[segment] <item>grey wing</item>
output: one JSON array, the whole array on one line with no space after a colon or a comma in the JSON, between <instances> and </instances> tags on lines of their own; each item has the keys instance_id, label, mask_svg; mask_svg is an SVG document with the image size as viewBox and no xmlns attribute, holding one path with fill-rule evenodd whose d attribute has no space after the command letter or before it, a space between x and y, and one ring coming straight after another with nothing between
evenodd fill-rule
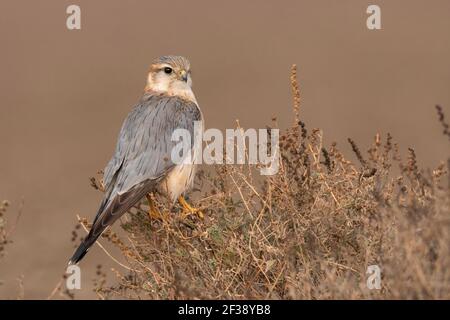
<instances>
[{"instance_id":1,"label":"grey wing","mask_svg":"<svg viewBox=\"0 0 450 320\"><path fill-rule=\"evenodd\" d=\"M150 95L143 98L127 117L120 132L114 155L105 169L104 173L105 195L96 216L89 234L79 249L79 254L75 253L71 261L77 261L83 257L87 250L107 227L113 223L143 197L155 187L156 183L166 175L175 165L171 159L171 152L178 142L172 141L172 134L175 129L186 129L194 140L194 123L201 120L201 112L196 104L176 97L158 96Z\"/></svg>"},{"instance_id":2,"label":"grey wing","mask_svg":"<svg viewBox=\"0 0 450 320\"><path fill-rule=\"evenodd\" d=\"M121 130L115 154L105 170L105 188L109 191L105 196L107 202L116 195L121 195L132 190L143 183L149 181L157 181L175 166L171 158L171 153L177 142L172 141L172 135L175 129L186 129L194 138L194 122L201 120L201 113L196 104L176 97L149 96L144 98L127 117Z\"/></svg>"},{"instance_id":3,"label":"grey wing","mask_svg":"<svg viewBox=\"0 0 450 320\"><path fill-rule=\"evenodd\" d=\"M201 120L201 114L196 104L191 102L187 102L179 98L173 97L160 98L155 101L151 100L136 109L137 116L132 118L137 120L128 122L125 131L132 134L124 134L126 141L124 144L128 147L125 151L125 156L118 156L123 159L116 185L116 191L121 193L127 190L133 186L147 179L158 179L175 165L171 159L171 153L177 142L172 140L172 134L177 129L184 129L188 131L193 139L194 135L194 122Z\"/></svg>"}]
</instances>

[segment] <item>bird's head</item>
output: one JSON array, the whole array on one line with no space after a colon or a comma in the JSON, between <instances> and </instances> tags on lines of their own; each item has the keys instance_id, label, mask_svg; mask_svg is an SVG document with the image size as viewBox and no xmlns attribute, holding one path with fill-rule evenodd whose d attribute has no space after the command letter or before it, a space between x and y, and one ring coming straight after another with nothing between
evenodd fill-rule
<instances>
[{"instance_id":1,"label":"bird's head","mask_svg":"<svg viewBox=\"0 0 450 320\"><path fill-rule=\"evenodd\" d=\"M175 96L179 96L195 101L195 98L191 89L192 83L190 65L189 61L185 58L181 56L163 56L155 60L152 64L151 64L147 79L147 83L145 89L147 91L151 91Z\"/></svg>"}]
</instances>

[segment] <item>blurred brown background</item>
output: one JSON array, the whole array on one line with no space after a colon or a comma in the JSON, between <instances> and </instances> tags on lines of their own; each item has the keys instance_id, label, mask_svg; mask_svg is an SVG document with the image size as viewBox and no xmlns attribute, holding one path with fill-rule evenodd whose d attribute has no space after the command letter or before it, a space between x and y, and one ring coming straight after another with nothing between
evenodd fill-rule
<instances>
[{"instance_id":1,"label":"blurred brown background","mask_svg":"<svg viewBox=\"0 0 450 320\"><path fill-rule=\"evenodd\" d=\"M23 215L13 236L14 244L8 247L8 254L0 263L0 298L16 298L20 290L17 278L23 275L25 298L46 298L57 283L73 250L70 240L77 214L92 218L102 195L90 187L88 178L104 167L112 153L121 122L142 93L149 62L162 54L183 54L190 59L194 72L194 91L203 110L207 127L231 128L239 118L244 127L264 128L276 114L283 129L291 123L291 97L288 72L292 63L298 64L303 101L301 115L309 127L323 128L327 146L334 140L352 158L346 138L351 137L366 149L375 133L391 133L404 151L410 146L414 147L421 165L434 166L450 155L448 145L437 122L434 105L439 102L450 116L450 5L449 1L222 1L86 1L32 1L2 0L0 4L0 94L0 198L12 201L11 214L17 213L22 197L24 201ZM90 288L97 263L117 267L96 246L81 264L84 289L77 293L78 298L94 298ZM382 31L369 31L366 27L366 9L369 4L380 4L382 15ZM66 30L66 6L77 3L81 7L82 28L79 32Z\"/></svg>"}]
</instances>

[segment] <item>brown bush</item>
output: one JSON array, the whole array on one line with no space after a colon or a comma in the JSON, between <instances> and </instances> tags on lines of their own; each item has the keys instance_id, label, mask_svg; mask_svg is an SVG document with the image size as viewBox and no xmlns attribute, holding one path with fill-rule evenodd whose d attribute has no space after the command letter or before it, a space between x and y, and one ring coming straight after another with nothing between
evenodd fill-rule
<instances>
[{"instance_id":1,"label":"brown bush","mask_svg":"<svg viewBox=\"0 0 450 320\"><path fill-rule=\"evenodd\" d=\"M8 236L9 234L7 230L7 226L6 215L7 209L9 206L9 202L5 200L0 203L0 258L4 257L5 251L5 246L11 242Z\"/></svg>"},{"instance_id":2,"label":"brown bush","mask_svg":"<svg viewBox=\"0 0 450 320\"><path fill-rule=\"evenodd\" d=\"M362 152L354 140L348 139L358 163L346 159L334 142L328 149L323 143L321 129L308 130L305 124L299 121L300 97L294 65L291 79L294 97L295 124L283 133L280 140L281 166L277 175L260 177L254 166L244 165L240 166L218 165L199 174L197 179L196 204L205 214L205 221L192 216L184 221L179 218L177 207L171 210L170 219L163 222L148 219L146 202L134 208L122 219L121 226L127 233L123 238L109 230L103 236L120 249L127 262L125 274L116 270L117 284L111 287L105 285L105 281L98 281L96 291L101 298L176 299L371 299L450 299L450 217L449 212L450 188L449 163L440 165L434 170L420 170L414 150L409 148L407 161L402 161L396 144L390 135L384 138L377 134L367 154ZM368 265L380 266L382 274L381 290L369 290L366 285ZM448 136L442 108L438 107L439 118L444 127L444 134ZM159 203L161 210L170 211L164 203ZM98 270L101 277L106 275Z\"/></svg>"}]
</instances>

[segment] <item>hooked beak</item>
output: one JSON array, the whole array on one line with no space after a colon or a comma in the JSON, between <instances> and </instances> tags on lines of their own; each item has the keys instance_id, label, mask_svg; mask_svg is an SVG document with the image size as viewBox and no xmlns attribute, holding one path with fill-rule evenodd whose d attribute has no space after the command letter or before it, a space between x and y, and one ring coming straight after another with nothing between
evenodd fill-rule
<instances>
[{"instance_id":1,"label":"hooked beak","mask_svg":"<svg viewBox=\"0 0 450 320\"><path fill-rule=\"evenodd\" d=\"M187 82L188 78L188 75L186 71L184 70L183 69L180 73L180 75L181 79L185 82Z\"/></svg>"}]
</instances>

